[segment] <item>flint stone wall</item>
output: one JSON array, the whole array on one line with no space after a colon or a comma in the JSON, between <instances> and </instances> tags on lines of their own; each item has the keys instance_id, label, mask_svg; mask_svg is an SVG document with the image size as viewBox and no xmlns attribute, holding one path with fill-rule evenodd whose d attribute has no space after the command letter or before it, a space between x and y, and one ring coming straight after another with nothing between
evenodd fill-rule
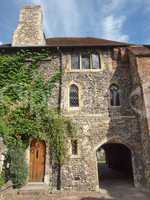
<instances>
[{"instance_id":1,"label":"flint stone wall","mask_svg":"<svg viewBox=\"0 0 150 200\"><path fill-rule=\"evenodd\" d=\"M131 62L130 68L132 76L132 87L134 92L136 96L137 94L137 99L134 106L137 117L139 121L139 125L141 134L141 138L143 158L144 168L144 173L145 181L148 187L150 186L150 100L150 72L149 68L150 62L150 58L148 57L136 57L131 54L130 57L130 64Z\"/></svg>"},{"instance_id":2,"label":"flint stone wall","mask_svg":"<svg viewBox=\"0 0 150 200\"><path fill-rule=\"evenodd\" d=\"M149 58L144 58L136 59L131 56L129 60L126 55L126 48L111 48L94 49L76 48L76 51L99 51L101 56L102 68L101 70L90 70L70 71L71 65L70 55L73 50L73 47L62 51L62 56L60 59L60 53L61 49L53 54L56 56L54 58L41 61L39 70L44 73L45 79L49 79L58 69L58 71L62 69L63 72L61 81L59 81L53 91L52 97L49 100L49 107L55 108L59 108L64 115L71 119L72 122L76 124L77 130L76 137L78 141L79 153L77 156L72 156L70 152L71 142L68 138L68 151L69 157L65 162L61 169L61 189L68 190L95 190L99 187L97 163L96 152L100 146L108 142L121 143L127 146L130 150L132 154L132 163L135 187L145 183L150 184L150 143L149 138L150 124L149 119L138 115L132 107L137 106L145 113L148 114L150 110L149 107L149 103L146 99L146 92L144 89L145 82L149 82L150 72L149 68L150 60ZM22 9L18 26L13 36L12 46L43 46L46 44L42 25L42 10L40 6L27 6ZM69 87L72 83L76 84L79 89L80 105L79 109L71 109L69 106L69 101L68 97L69 93ZM109 88L111 84L116 84L119 86L121 95L121 106L117 107L110 107L110 97ZM46 177L49 177L51 186L55 189L57 184L56 181L57 172L53 170L52 162L50 160L48 168L48 162L46 162ZM137 102L131 103L132 95L137 86L141 88L141 95ZM49 152L47 149L47 158L49 158Z\"/></svg>"},{"instance_id":3,"label":"flint stone wall","mask_svg":"<svg viewBox=\"0 0 150 200\"><path fill-rule=\"evenodd\" d=\"M53 96L50 100L50 105L56 106L60 103L62 113L76 124L79 153L77 156L72 156L69 150L69 157L65 162L61 169L61 190L95 190L99 187L96 152L101 145L108 142L122 143L130 149L132 154L132 162L134 177L134 183L136 187L144 183L144 173L141 137L137 116L131 108L130 103L130 95L132 92L132 85L129 64L126 62L122 63L117 61L116 59L112 59L111 51L107 50L103 51L103 69L95 72L90 71L71 72L69 66L70 61L68 61L71 51L63 51L62 58L63 75L62 76L62 83L61 87L57 86L54 90ZM76 110L71 110L68 105L68 91L70 83L75 83L79 86L80 100L80 107ZM109 88L112 83L118 84L121 91L121 107L110 107L110 101ZM45 74L49 77L57 70L59 70L60 63L59 54L56 54L56 58L51 66L50 61L44 61L40 68L45 70ZM52 185L56 187L56 179L52 177ZM69 141L70 149L71 147L71 142ZM51 170L52 166L50 166L50 172Z\"/></svg>"},{"instance_id":4,"label":"flint stone wall","mask_svg":"<svg viewBox=\"0 0 150 200\"><path fill-rule=\"evenodd\" d=\"M112 55L111 50L99 49L102 54L102 58L103 66L101 70L93 71L82 71L76 72L70 70L70 58L71 50L62 50L62 59L60 57L60 52L50 52L50 56L48 59L41 61L39 69L44 75L46 80L47 80L58 71L62 68L62 78L61 83L59 80L53 91L52 97L49 100L49 107L54 108L60 108L62 113L72 121L76 125L77 129L76 137L78 141L78 148L79 154L76 156L71 155L71 142L68 138L68 157L65 161L64 165L61 168L61 190L97 190L99 186L97 163L96 152L99 148L102 145L109 142L114 143L121 143L127 146L130 150L132 154L132 163L135 186L139 186L149 179L145 178L149 173L149 164L146 168L144 166L148 159L148 154L144 153L149 149L149 143L145 143L148 137L143 136L146 134L141 133L141 120L139 124L139 118L131 106L130 97L136 87L133 80L136 72L127 61L115 59ZM80 103L79 109L74 110L69 107L68 94L70 83L75 83L79 87ZM109 89L110 85L115 83L120 87L121 97L121 107L110 107L110 98ZM56 189L57 181L57 172L53 170L53 168L50 156L49 155L50 153L47 149L47 158L49 158L49 168L48 166L48 162L46 162L46 177L49 177L49 181L53 191ZM79 47L78 51L86 51L86 49L80 49ZM62 67L61 65L61 60L62 60Z\"/></svg>"},{"instance_id":5,"label":"flint stone wall","mask_svg":"<svg viewBox=\"0 0 150 200\"><path fill-rule=\"evenodd\" d=\"M14 33L12 42L12 46L42 46L46 44L45 39L43 31L43 21L42 8L39 6L25 6L21 11L21 12L18 25L16 30Z\"/></svg>"}]
</instances>

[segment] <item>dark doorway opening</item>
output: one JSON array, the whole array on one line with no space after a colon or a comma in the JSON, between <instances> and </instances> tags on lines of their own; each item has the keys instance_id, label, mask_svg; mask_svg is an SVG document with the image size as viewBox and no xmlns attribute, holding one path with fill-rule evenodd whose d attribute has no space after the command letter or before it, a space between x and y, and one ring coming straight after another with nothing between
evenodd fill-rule
<instances>
[{"instance_id":1,"label":"dark doorway opening","mask_svg":"<svg viewBox=\"0 0 150 200\"><path fill-rule=\"evenodd\" d=\"M132 160L132 156L131 152L129 148L122 144L116 143L107 143L103 145L97 150L97 160L98 170L99 184L100 188L103 184L107 184L107 183L111 184L123 182L133 183L133 179Z\"/></svg>"}]
</instances>

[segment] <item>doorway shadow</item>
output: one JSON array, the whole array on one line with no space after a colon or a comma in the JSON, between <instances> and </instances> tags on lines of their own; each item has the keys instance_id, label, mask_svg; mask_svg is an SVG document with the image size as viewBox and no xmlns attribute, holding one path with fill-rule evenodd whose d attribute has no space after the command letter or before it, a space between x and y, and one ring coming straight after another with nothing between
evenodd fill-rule
<instances>
[{"instance_id":1,"label":"doorway shadow","mask_svg":"<svg viewBox=\"0 0 150 200\"><path fill-rule=\"evenodd\" d=\"M107 143L103 145L97 150L97 164L98 170L99 184L100 188L104 188L108 186L110 187L110 186L115 184L116 186L122 184L131 184L129 185L133 186L133 176L132 163L131 152L125 145L116 143Z\"/></svg>"}]
</instances>

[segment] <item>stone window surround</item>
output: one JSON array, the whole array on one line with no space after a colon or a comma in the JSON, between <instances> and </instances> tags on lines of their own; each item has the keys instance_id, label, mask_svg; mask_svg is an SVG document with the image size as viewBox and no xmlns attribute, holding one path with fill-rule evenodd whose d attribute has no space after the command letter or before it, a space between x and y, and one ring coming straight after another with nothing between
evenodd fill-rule
<instances>
[{"instance_id":1,"label":"stone window surround","mask_svg":"<svg viewBox=\"0 0 150 200\"><path fill-rule=\"evenodd\" d=\"M80 143L80 139L75 137L75 138L70 139L69 142L69 154L71 159L79 159L81 155L81 150ZM72 154L72 140L77 140L77 147L78 149L77 148L78 153L76 155Z\"/></svg>"},{"instance_id":2,"label":"stone window surround","mask_svg":"<svg viewBox=\"0 0 150 200\"><path fill-rule=\"evenodd\" d=\"M79 53L80 59L80 69L72 69L71 66L71 54L68 54L67 59L67 70L64 71L68 72L99 72L103 70L104 68L104 62L103 55L102 51L98 51L92 52L90 54L90 69L83 69L82 66L82 51L78 52L73 52L75 53ZM101 67L97 69L93 69L92 66L92 61L91 56L93 52L93 54L95 53L99 54L100 66Z\"/></svg>"},{"instance_id":3,"label":"stone window surround","mask_svg":"<svg viewBox=\"0 0 150 200\"><path fill-rule=\"evenodd\" d=\"M112 82L109 87L109 108L116 110L118 108L119 110L122 106L122 97L120 87L118 83L119 82ZM111 94L110 93L110 89L112 85L116 85L119 89L120 101L120 105L116 106L112 106L111 104L111 100L110 96Z\"/></svg>"},{"instance_id":4,"label":"stone window surround","mask_svg":"<svg viewBox=\"0 0 150 200\"><path fill-rule=\"evenodd\" d=\"M77 85L76 84L72 84L71 86L70 84L69 93L69 106L74 108L75 107L79 107L79 89Z\"/></svg>"},{"instance_id":5,"label":"stone window surround","mask_svg":"<svg viewBox=\"0 0 150 200\"><path fill-rule=\"evenodd\" d=\"M79 84L73 81L71 81L68 86L67 99L68 99L67 102L68 106L66 107L68 107L68 111L79 111L80 110L82 106L81 95L81 88ZM71 85L76 85L78 87L78 91L79 105L78 107L71 107L70 104L70 89Z\"/></svg>"},{"instance_id":6,"label":"stone window surround","mask_svg":"<svg viewBox=\"0 0 150 200\"><path fill-rule=\"evenodd\" d=\"M76 139L72 139L71 141L72 155L78 155L78 140Z\"/></svg>"}]
</instances>

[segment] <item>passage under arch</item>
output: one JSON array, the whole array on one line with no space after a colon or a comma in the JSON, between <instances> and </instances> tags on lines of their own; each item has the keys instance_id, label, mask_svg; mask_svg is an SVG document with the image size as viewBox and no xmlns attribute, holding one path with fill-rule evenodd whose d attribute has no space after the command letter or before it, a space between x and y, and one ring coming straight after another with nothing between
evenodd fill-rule
<instances>
[{"instance_id":1,"label":"passage under arch","mask_svg":"<svg viewBox=\"0 0 150 200\"><path fill-rule=\"evenodd\" d=\"M107 181L113 184L117 181L120 180L124 181L128 181L131 183L133 183L133 178L132 159L132 155L131 151L126 145L119 143L107 143L103 145L97 150L97 160L98 172L99 182L100 186L103 182Z\"/></svg>"}]
</instances>

